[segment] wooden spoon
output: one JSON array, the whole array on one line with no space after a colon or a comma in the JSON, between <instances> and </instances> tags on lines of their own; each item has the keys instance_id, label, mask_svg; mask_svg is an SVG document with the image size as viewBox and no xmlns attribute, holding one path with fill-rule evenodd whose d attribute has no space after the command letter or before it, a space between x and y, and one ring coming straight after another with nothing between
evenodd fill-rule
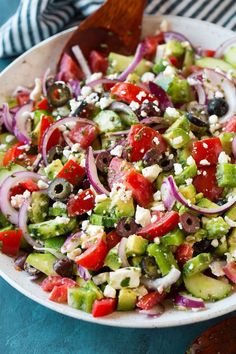
<instances>
[{"instance_id":1,"label":"wooden spoon","mask_svg":"<svg viewBox=\"0 0 236 354\"><path fill-rule=\"evenodd\" d=\"M136 47L140 40L142 18L146 0L107 0L97 11L80 23L80 24L67 43L63 51L63 52L73 56L71 49L74 46L78 44L86 58L92 50L97 50L106 54L113 51L126 55L129 55L134 53Z\"/></svg>"},{"instance_id":2,"label":"wooden spoon","mask_svg":"<svg viewBox=\"0 0 236 354\"><path fill-rule=\"evenodd\" d=\"M191 346L186 352L186 354L236 354L236 317L232 317L234 318L227 319L210 328L204 332L195 340Z\"/></svg>"}]
</instances>

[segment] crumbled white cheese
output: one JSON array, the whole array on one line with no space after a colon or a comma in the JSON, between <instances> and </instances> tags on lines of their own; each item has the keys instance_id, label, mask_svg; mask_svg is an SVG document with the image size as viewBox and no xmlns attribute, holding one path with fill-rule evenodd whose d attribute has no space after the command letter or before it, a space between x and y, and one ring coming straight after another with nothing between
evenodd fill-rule
<instances>
[{"instance_id":1,"label":"crumbled white cheese","mask_svg":"<svg viewBox=\"0 0 236 354\"><path fill-rule=\"evenodd\" d=\"M135 222L143 227L144 227L151 223L151 214L149 209L147 209L143 208L138 205L137 206L135 216Z\"/></svg>"},{"instance_id":2,"label":"crumbled white cheese","mask_svg":"<svg viewBox=\"0 0 236 354\"><path fill-rule=\"evenodd\" d=\"M95 202L98 203L105 201L107 199L108 199L107 195L105 194L97 194L95 198Z\"/></svg>"},{"instance_id":3,"label":"crumbled white cheese","mask_svg":"<svg viewBox=\"0 0 236 354\"><path fill-rule=\"evenodd\" d=\"M71 151L73 152L77 152L81 151L81 147L80 144L76 143L72 145Z\"/></svg>"},{"instance_id":4,"label":"crumbled white cheese","mask_svg":"<svg viewBox=\"0 0 236 354\"><path fill-rule=\"evenodd\" d=\"M86 97L85 100L88 104L94 104L99 101L99 97L97 93L92 93Z\"/></svg>"},{"instance_id":5,"label":"crumbled white cheese","mask_svg":"<svg viewBox=\"0 0 236 354\"><path fill-rule=\"evenodd\" d=\"M155 136L153 139L154 144L159 145L160 143L159 139L157 139L159 138Z\"/></svg>"},{"instance_id":6,"label":"crumbled white cheese","mask_svg":"<svg viewBox=\"0 0 236 354\"><path fill-rule=\"evenodd\" d=\"M174 169L175 175L180 175L183 171L182 165L178 163L174 163Z\"/></svg>"},{"instance_id":7,"label":"crumbled white cheese","mask_svg":"<svg viewBox=\"0 0 236 354\"><path fill-rule=\"evenodd\" d=\"M86 79L86 84L91 83L89 82L95 81L101 79L103 75L102 72L98 72L94 73L87 78L89 79Z\"/></svg>"},{"instance_id":8,"label":"crumbled white cheese","mask_svg":"<svg viewBox=\"0 0 236 354\"><path fill-rule=\"evenodd\" d=\"M216 115L213 115L209 116L209 123L212 124L216 124L218 121L218 116Z\"/></svg>"},{"instance_id":9,"label":"crumbled white cheese","mask_svg":"<svg viewBox=\"0 0 236 354\"><path fill-rule=\"evenodd\" d=\"M205 166L209 166L210 164L210 162L208 160L204 159L200 161L200 165Z\"/></svg>"},{"instance_id":10,"label":"crumbled white cheese","mask_svg":"<svg viewBox=\"0 0 236 354\"><path fill-rule=\"evenodd\" d=\"M19 209L23 204L25 200L29 198L31 194L30 193L27 189L23 194L16 194L16 195L11 197L11 205L14 209L15 208Z\"/></svg>"},{"instance_id":11,"label":"crumbled white cheese","mask_svg":"<svg viewBox=\"0 0 236 354\"><path fill-rule=\"evenodd\" d=\"M104 290L104 292L103 292L105 297L112 298L116 298L116 291L113 287L108 284L107 284Z\"/></svg>"},{"instance_id":12,"label":"crumbled white cheese","mask_svg":"<svg viewBox=\"0 0 236 354\"><path fill-rule=\"evenodd\" d=\"M55 223L60 224L68 224L70 222L70 218L62 216L58 216L54 219Z\"/></svg>"},{"instance_id":13,"label":"crumbled white cheese","mask_svg":"<svg viewBox=\"0 0 236 354\"><path fill-rule=\"evenodd\" d=\"M58 201L53 203L53 208L58 208L66 210L67 207L66 204L65 204L61 202Z\"/></svg>"},{"instance_id":14,"label":"crumbled white cheese","mask_svg":"<svg viewBox=\"0 0 236 354\"><path fill-rule=\"evenodd\" d=\"M139 109L140 105L138 102L132 101L131 101L130 105L129 105L132 110L134 111L138 109Z\"/></svg>"},{"instance_id":15,"label":"crumbled white cheese","mask_svg":"<svg viewBox=\"0 0 236 354\"><path fill-rule=\"evenodd\" d=\"M147 113L143 110L140 112L140 114L143 118L147 117Z\"/></svg>"},{"instance_id":16,"label":"crumbled white cheese","mask_svg":"<svg viewBox=\"0 0 236 354\"><path fill-rule=\"evenodd\" d=\"M215 97L218 98L223 98L224 96L224 95L221 91L217 90L215 93Z\"/></svg>"},{"instance_id":17,"label":"crumbled white cheese","mask_svg":"<svg viewBox=\"0 0 236 354\"><path fill-rule=\"evenodd\" d=\"M182 224L179 222L178 225L179 229L182 230L183 228Z\"/></svg>"},{"instance_id":18,"label":"crumbled white cheese","mask_svg":"<svg viewBox=\"0 0 236 354\"><path fill-rule=\"evenodd\" d=\"M131 199L132 195L132 191L126 190L126 188L124 184L120 183L115 183L112 187L112 189L110 193L110 198L112 199L112 203L116 204L117 201L122 200L123 202L127 202Z\"/></svg>"},{"instance_id":19,"label":"crumbled white cheese","mask_svg":"<svg viewBox=\"0 0 236 354\"><path fill-rule=\"evenodd\" d=\"M169 76L167 77L173 78L175 76L176 72L176 71L172 66L168 65L163 72L164 77L165 76Z\"/></svg>"},{"instance_id":20,"label":"crumbled white cheese","mask_svg":"<svg viewBox=\"0 0 236 354\"><path fill-rule=\"evenodd\" d=\"M114 156L121 157L123 152L123 146L121 145L116 145L110 152L111 155Z\"/></svg>"},{"instance_id":21,"label":"crumbled white cheese","mask_svg":"<svg viewBox=\"0 0 236 354\"><path fill-rule=\"evenodd\" d=\"M218 163L223 164L229 163L231 160L230 156L228 155L223 151L221 152L220 153L218 159Z\"/></svg>"},{"instance_id":22,"label":"crumbled white cheese","mask_svg":"<svg viewBox=\"0 0 236 354\"><path fill-rule=\"evenodd\" d=\"M206 149L208 149L208 144L204 142L203 143L203 147Z\"/></svg>"},{"instance_id":23,"label":"crumbled white cheese","mask_svg":"<svg viewBox=\"0 0 236 354\"><path fill-rule=\"evenodd\" d=\"M82 103L75 100L77 99L73 99L69 101L70 106L71 110L71 112L75 112L81 104Z\"/></svg>"},{"instance_id":24,"label":"crumbled white cheese","mask_svg":"<svg viewBox=\"0 0 236 354\"><path fill-rule=\"evenodd\" d=\"M84 158L82 158L80 162L80 166L83 167L87 166L86 165L86 159Z\"/></svg>"},{"instance_id":25,"label":"crumbled white cheese","mask_svg":"<svg viewBox=\"0 0 236 354\"><path fill-rule=\"evenodd\" d=\"M114 100L109 97L102 97L99 102L99 107L100 105L101 110L103 110L108 107L110 106L113 101Z\"/></svg>"},{"instance_id":26,"label":"crumbled white cheese","mask_svg":"<svg viewBox=\"0 0 236 354\"><path fill-rule=\"evenodd\" d=\"M165 32L169 31L170 29L170 22L168 20L164 19L163 19L160 24L160 31Z\"/></svg>"},{"instance_id":27,"label":"crumbled white cheese","mask_svg":"<svg viewBox=\"0 0 236 354\"><path fill-rule=\"evenodd\" d=\"M102 273L101 273L97 275L92 278L94 283L97 285L100 285L109 281L109 272L104 272Z\"/></svg>"},{"instance_id":28,"label":"crumbled white cheese","mask_svg":"<svg viewBox=\"0 0 236 354\"><path fill-rule=\"evenodd\" d=\"M183 137L182 136L178 136L172 139L172 144L177 145L182 143L183 141Z\"/></svg>"},{"instance_id":29,"label":"crumbled white cheese","mask_svg":"<svg viewBox=\"0 0 236 354\"><path fill-rule=\"evenodd\" d=\"M187 186L191 185L193 181L193 179L191 178L187 178L189 179L185 179L187 180L185 181Z\"/></svg>"},{"instance_id":30,"label":"crumbled white cheese","mask_svg":"<svg viewBox=\"0 0 236 354\"><path fill-rule=\"evenodd\" d=\"M41 180L40 179L37 183L38 186L41 190L49 188L48 187L48 183L44 182L46 181Z\"/></svg>"},{"instance_id":31,"label":"crumbled white cheese","mask_svg":"<svg viewBox=\"0 0 236 354\"><path fill-rule=\"evenodd\" d=\"M80 255L82 252L83 251L79 248L77 248L69 252L67 252L67 257L71 260L76 261L76 260Z\"/></svg>"},{"instance_id":32,"label":"crumbled white cheese","mask_svg":"<svg viewBox=\"0 0 236 354\"><path fill-rule=\"evenodd\" d=\"M82 95L84 99L85 98L91 94L92 92L92 88L88 86L83 86L81 90L81 97Z\"/></svg>"},{"instance_id":33,"label":"crumbled white cheese","mask_svg":"<svg viewBox=\"0 0 236 354\"><path fill-rule=\"evenodd\" d=\"M209 266L209 267L211 270L212 274L213 274L218 277L226 275L225 274L223 270L223 268L226 264L226 262L224 261L213 261Z\"/></svg>"},{"instance_id":34,"label":"crumbled white cheese","mask_svg":"<svg viewBox=\"0 0 236 354\"><path fill-rule=\"evenodd\" d=\"M185 48L187 48L191 49L191 45L190 44L188 41L184 41L180 43L182 44L181 45Z\"/></svg>"},{"instance_id":35,"label":"crumbled white cheese","mask_svg":"<svg viewBox=\"0 0 236 354\"><path fill-rule=\"evenodd\" d=\"M155 75L151 72L147 72L143 74L141 78L141 81L145 83L147 83L151 81L154 81L155 77Z\"/></svg>"},{"instance_id":36,"label":"crumbled white cheese","mask_svg":"<svg viewBox=\"0 0 236 354\"><path fill-rule=\"evenodd\" d=\"M162 169L158 164L157 164L143 168L142 172L143 176L149 180L151 182L152 182L157 178L160 173L161 173Z\"/></svg>"},{"instance_id":37,"label":"crumbled white cheese","mask_svg":"<svg viewBox=\"0 0 236 354\"><path fill-rule=\"evenodd\" d=\"M40 99L42 92L42 83L41 79L37 78L35 80L35 86L30 94L30 99L34 101L36 101Z\"/></svg>"},{"instance_id":38,"label":"crumbled white cheese","mask_svg":"<svg viewBox=\"0 0 236 354\"><path fill-rule=\"evenodd\" d=\"M132 288L136 288L139 286L140 282L141 273L141 269L137 267L128 267L126 268L122 268L110 273L110 276L109 285L115 289L122 289L123 287Z\"/></svg>"},{"instance_id":39,"label":"crumbled white cheese","mask_svg":"<svg viewBox=\"0 0 236 354\"><path fill-rule=\"evenodd\" d=\"M136 96L136 98L140 101L142 101L142 98L146 97L147 95L144 91L140 91Z\"/></svg>"},{"instance_id":40,"label":"crumbled white cheese","mask_svg":"<svg viewBox=\"0 0 236 354\"><path fill-rule=\"evenodd\" d=\"M160 244L160 237L155 237L153 241L154 241L155 244Z\"/></svg>"},{"instance_id":41,"label":"crumbled white cheese","mask_svg":"<svg viewBox=\"0 0 236 354\"><path fill-rule=\"evenodd\" d=\"M157 221L158 220L158 216L155 214L153 215L152 215L151 219L151 223L153 223Z\"/></svg>"},{"instance_id":42,"label":"crumbled white cheese","mask_svg":"<svg viewBox=\"0 0 236 354\"><path fill-rule=\"evenodd\" d=\"M139 299L148 294L148 290L144 287L146 286L140 285L139 287L133 290L133 291L137 294L138 298Z\"/></svg>"},{"instance_id":43,"label":"crumbled white cheese","mask_svg":"<svg viewBox=\"0 0 236 354\"><path fill-rule=\"evenodd\" d=\"M216 239L213 239L211 243L212 246L216 248L217 246L218 248L219 243L220 242Z\"/></svg>"},{"instance_id":44,"label":"crumbled white cheese","mask_svg":"<svg viewBox=\"0 0 236 354\"><path fill-rule=\"evenodd\" d=\"M188 166L195 164L195 161L191 155L187 158L186 163L187 161L187 165L190 165Z\"/></svg>"},{"instance_id":45,"label":"crumbled white cheese","mask_svg":"<svg viewBox=\"0 0 236 354\"><path fill-rule=\"evenodd\" d=\"M156 202L151 206L151 210L154 211L165 211L165 207L163 203L161 202Z\"/></svg>"},{"instance_id":46,"label":"crumbled white cheese","mask_svg":"<svg viewBox=\"0 0 236 354\"><path fill-rule=\"evenodd\" d=\"M104 228L103 226L93 225L89 224L86 229L86 234L90 236L91 237L98 237L99 235L103 235L104 233Z\"/></svg>"},{"instance_id":47,"label":"crumbled white cheese","mask_svg":"<svg viewBox=\"0 0 236 354\"><path fill-rule=\"evenodd\" d=\"M207 175L207 171L203 171L202 173L205 177Z\"/></svg>"},{"instance_id":48,"label":"crumbled white cheese","mask_svg":"<svg viewBox=\"0 0 236 354\"><path fill-rule=\"evenodd\" d=\"M89 220L86 220L82 221L81 227L84 232L88 227L89 225Z\"/></svg>"},{"instance_id":49,"label":"crumbled white cheese","mask_svg":"<svg viewBox=\"0 0 236 354\"><path fill-rule=\"evenodd\" d=\"M8 143L12 142L15 138L13 135L7 135L5 139L6 143Z\"/></svg>"},{"instance_id":50,"label":"crumbled white cheese","mask_svg":"<svg viewBox=\"0 0 236 354\"><path fill-rule=\"evenodd\" d=\"M176 109L171 107L167 107L166 110L166 115L167 113L169 117L170 116L174 118L178 118L180 115L180 114Z\"/></svg>"},{"instance_id":51,"label":"crumbled white cheese","mask_svg":"<svg viewBox=\"0 0 236 354\"><path fill-rule=\"evenodd\" d=\"M154 201L160 201L161 199L161 191L158 191L154 193L153 196Z\"/></svg>"}]
</instances>

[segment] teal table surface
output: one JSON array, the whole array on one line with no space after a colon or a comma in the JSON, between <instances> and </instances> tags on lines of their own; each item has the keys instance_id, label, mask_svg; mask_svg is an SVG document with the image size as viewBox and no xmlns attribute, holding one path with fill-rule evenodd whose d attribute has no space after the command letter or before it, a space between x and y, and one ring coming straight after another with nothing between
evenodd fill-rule
<instances>
[{"instance_id":1,"label":"teal table surface","mask_svg":"<svg viewBox=\"0 0 236 354\"><path fill-rule=\"evenodd\" d=\"M87 354L108 354L112 353L117 354L121 353L138 354L154 353L161 354L184 354L186 348L190 342L204 330L226 317L234 316L232 314L213 320L197 324L165 329L123 329L92 324L77 320L58 314L35 303L18 292L7 284L4 280L0 278L0 352L6 354L22 353L27 354L55 353L60 354L72 354L76 353ZM2 24L15 10L19 0L0 0L0 24ZM0 60L0 70L4 69L12 60Z\"/></svg>"}]
</instances>

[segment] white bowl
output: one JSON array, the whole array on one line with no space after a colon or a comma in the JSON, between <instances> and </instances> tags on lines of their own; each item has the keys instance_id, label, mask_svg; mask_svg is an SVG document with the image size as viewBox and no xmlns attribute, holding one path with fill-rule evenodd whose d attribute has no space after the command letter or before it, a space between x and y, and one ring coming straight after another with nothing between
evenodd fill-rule
<instances>
[{"instance_id":1,"label":"white bowl","mask_svg":"<svg viewBox=\"0 0 236 354\"><path fill-rule=\"evenodd\" d=\"M199 312L168 310L160 318L148 318L135 312L117 312L106 317L100 318L93 318L91 315L69 307L69 306L55 303L48 300L48 293L43 292L40 286L30 281L26 273L15 270L13 260L10 258L0 253L0 274L9 284L31 299L53 310L71 317L101 324L122 327L147 328L177 326L207 320L227 313L236 309L236 293L222 300L215 303L207 304L207 309ZM24 85L32 86L36 77L41 77L48 67L54 69L57 61L62 49L68 38L74 29L70 29L54 36L46 40L28 51L16 60L3 71L0 76L0 104L4 102L6 97L12 93L17 85ZM200 45L204 48L210 49L214 49L224 41L236 34L231 31L216 25L201 21L182 17L170 16L165 17L172 23L172 29L186 35L189 40L196 45ZM143 35L153 34L160 24L160 17L156 16L145 16L143 23Z\"/></svg>"}]
</instances>

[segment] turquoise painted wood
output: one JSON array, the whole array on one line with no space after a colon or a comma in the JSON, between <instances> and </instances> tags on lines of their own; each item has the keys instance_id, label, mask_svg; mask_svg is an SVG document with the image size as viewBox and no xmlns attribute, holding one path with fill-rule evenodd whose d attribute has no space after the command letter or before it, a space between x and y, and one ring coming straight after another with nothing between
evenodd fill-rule
<instances>
[{"instance_id":1,"label":"turquoise painted wood","mask_svg":"<svg viewBox=\"0 0 236 354\"><path fill-rule=\"evenodd\" d=\"M184 354L186 347L190 344L193 339L210 326L218 322L223 318L232 316L233 314L220 318L202 323L175 328L146 330L136 329L122 329L91 324L81 321L72 319L56 313L37 304L22 295L7 284L4 280L0 279L0 352L8 354L24 353L25 354L47 354L51 353L64 354L122 354L126 352L130 354ZM14 12L19 1L17 0L0 0L0 25ZM4 69L12 60L0 60L0 70Z\"/></svg>"}]
</instances>

